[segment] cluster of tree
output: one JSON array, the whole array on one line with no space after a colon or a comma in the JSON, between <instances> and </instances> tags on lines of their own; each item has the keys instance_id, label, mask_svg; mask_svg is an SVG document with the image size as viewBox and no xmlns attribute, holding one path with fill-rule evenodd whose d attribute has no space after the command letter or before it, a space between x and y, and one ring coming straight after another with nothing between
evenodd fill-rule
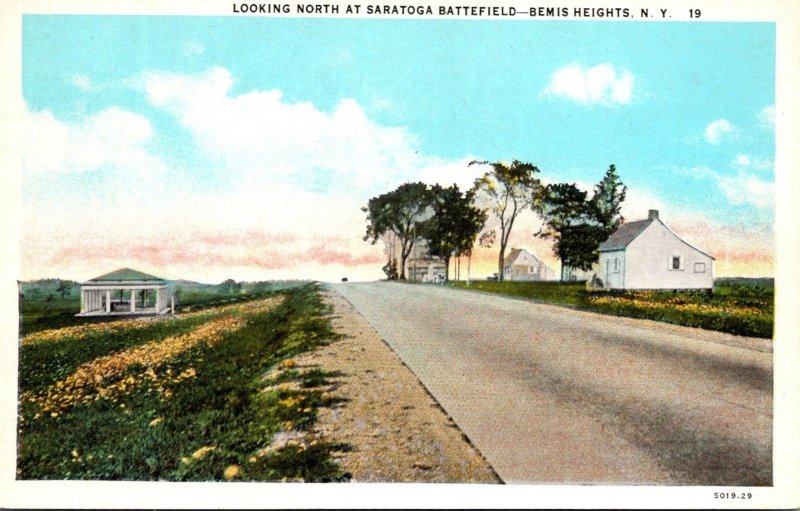
<instances>
[{"instance_id":1,"label":"cluster of tree","mask_svg":"<svg viewBox=\"0 0 800 511\"><path fill-rule=\"evenodd\" d=\"M74 281L61 279L40 279L33 281L19 283L19 293L22 298L35 301L51 301L57 296L63 299L71 297L79 296L80 283Z\"/></svg>"},{"instance_id":2,"label":"cluster of tree","mask_svg":"<svg viewBox=\"0 0 800 511\"><path fill-rule=\"evenodd\" d=\"M597 247L624 221L619 212L627 189L622 183L613 164L595 187L591 197L574 184L562 183L544 185L538 177L539 169L533 164L514 160L511 164L472 161L470 165L487 165L490 169L477 179L470 190L463 192L455 185L448 187L437 185L430 186L420 182L404 184L392 191L372 198L362 210L367 213L367 227L364 239L373 243L382 240L390 247L388 263L383 268L389 279L405 279L406 262L416 242L421 239L426 241L429 255L443 258L448 279L450 257L469 256L477 239L483 247L499 243L498 278L502 281L505 254L516 218L526 210L534 210L542 219L543 227L535 236L553 239L553 252L565 266L587 270L598 258ZM497 229L485 230L486 222L490 216L496 220Z\"/></svg>"},{"instance_id":3,"label":"cluster of tree","mask_svg":"<svg viewBox=\"0 0 800 511\"><path fill-rule=\"evenodd\" d=\"M568 267L587 271L599 258L598 247L621 225L624 220L620 213L622 203L625 199L627 188L622 182L613 163L600 182L595 185L592 196L571 183L556 183L542 187L534 207L543 222L543 226L536 236L553 239L553 252L561 262L562 268Z\"/></svg>"},{"instance_id":4,"label":"cluster of tree","mask_svg":"<svg viewBox=\"0 0 800 511\"><path fill-rule=\"evenodd\" d=\"M367 231L364 239L375 243L382 238L390 247L389 260L383 269L389 279L405 279L406 262L418 240L426 240L428 255L444 259L447 273L451 256L458 257L469 253L487 218L487 214L473 205L475 192L471 190L463 193L456 184L449 187L437 185L430 186L420 182L404 184L392 191L370 199L368 205L361 209L367 213ZM394 254L394 245L398 245L399 254Z\"/></svg>"}]
</instances>

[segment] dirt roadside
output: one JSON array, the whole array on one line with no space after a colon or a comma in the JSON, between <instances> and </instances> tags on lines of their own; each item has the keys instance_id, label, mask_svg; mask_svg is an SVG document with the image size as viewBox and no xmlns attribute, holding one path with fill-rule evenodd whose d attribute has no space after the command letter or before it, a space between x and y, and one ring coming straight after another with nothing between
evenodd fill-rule
<instances>
[{"instance_id":1,"label":"dirt roadside","mask_svg":"<svg viewBox=\"0 0 800 511\"><path fill-rule=\"evenodd\" d=\"M352 474L352 482L445 482L499 483L499 479L491 467L469 442L456 425L430 395L412 372L388 346L362 316L339 294L328 290L323 297L333 308L332 325L342 338L328 345L294 358L300 366L317 367L342 374L333 379L333 395L344 399L337 407L321 409L314 435L325 440L350 444L352 451L337 453L336 458L343 470Z\"/></svg>"}]
</instances>

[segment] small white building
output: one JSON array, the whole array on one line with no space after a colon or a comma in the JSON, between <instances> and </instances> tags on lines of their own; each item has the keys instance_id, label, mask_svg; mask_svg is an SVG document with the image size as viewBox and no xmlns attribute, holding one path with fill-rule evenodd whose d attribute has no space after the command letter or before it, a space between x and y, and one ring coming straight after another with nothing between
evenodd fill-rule
<instances>
[{"instance_id":1,"label":"small white building","mask_svg":"<svg viewBox=\"0 0 800 511\"><path fill-rule=\"evenodd\" d=\"M683 240L674 233L661 221L657 210L650 210L647 219L624 224L599 246L599 276L605 289L645 290L672 289L713 289L713 266L714 258Z\"/></svg>"},{"instance_id":2,"label":"small white building","mask_svg":"<svg viewBox=\"0 0 800 511\"><path fill-rule=\"evenodd\" d=\"M564 282L588 281L599 272L596 263L588 270L584 270L566 265L562 265L560 280Z\"/></svg>"},{"instance_id":3,"label":"small white building","mask_svg":"<svg viewBox=\"0 0 800 511\"><path fill-rule=\"evenodd\" d=\"M163 314L174 310L174 296L170 293L165 280L160 278L127 268L123 268L89 280L81 284L81 311L78 316L130 315Z\"/></svg>"},{"instance_id":4,"label":"small white building","mask_svg":"<svg viewBox=\"0 0 800 511\"><path fill-rule=\"evenodd\" d=\"M406 261L406 275L407 279L413 282L436 283L444 282L446 270L444 259L430 255L427 243L424 239L417 239L410 255Z\"/></svg>"},{"instance_id":5,"label":"small white building","mask_svg":"<svg viewBox=\"0 0 800 511\"><path fill-rule=\"evenodd\" d=\"M542 281L555 279L555 272L547 265L525 249L512 248L510 252L504 257L504 263L503 278L507 281Z\"/></svg>"}]
</instances>

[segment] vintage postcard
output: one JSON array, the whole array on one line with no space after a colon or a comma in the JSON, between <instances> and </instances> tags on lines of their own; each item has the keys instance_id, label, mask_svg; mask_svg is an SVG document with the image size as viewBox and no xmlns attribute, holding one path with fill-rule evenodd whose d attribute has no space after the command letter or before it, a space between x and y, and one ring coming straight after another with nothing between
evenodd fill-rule
<instances>
[{"instance_id":1,"label":"vintage postcard","mask_svg":"<svg viewBox=\"0 0 800 511\"><path fill-rule=\"evenodd\" d=\"M12 508L489 507L781 508L798 506L798 307L797 150L798 6L787 2L543 2L521 2L19 2L3 6L2 347L1 505Z\"/></svg>"}]
</instances>

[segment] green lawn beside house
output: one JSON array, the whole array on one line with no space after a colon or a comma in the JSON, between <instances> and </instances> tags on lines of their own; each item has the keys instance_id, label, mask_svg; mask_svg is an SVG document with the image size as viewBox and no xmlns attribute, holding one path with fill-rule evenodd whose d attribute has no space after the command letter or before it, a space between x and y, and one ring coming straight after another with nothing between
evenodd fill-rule
<instances>
[{"instance_id":1,"label":"green lawn beside house","mask_svg":"<svg viewBox=\"0 0 800 511\"><path fill-rule=\"evenodd\" d=\"M772 279L717 279L713 294L689 291L679 292L666 291L588 292L584 282L517 282L471 281L468 287L465 282L450 282L451 287L499 294L616 315L644 319L648 319L754 337L771 338L773 334L774 312L774 285Z\"/></svg>"}]
</instances>

